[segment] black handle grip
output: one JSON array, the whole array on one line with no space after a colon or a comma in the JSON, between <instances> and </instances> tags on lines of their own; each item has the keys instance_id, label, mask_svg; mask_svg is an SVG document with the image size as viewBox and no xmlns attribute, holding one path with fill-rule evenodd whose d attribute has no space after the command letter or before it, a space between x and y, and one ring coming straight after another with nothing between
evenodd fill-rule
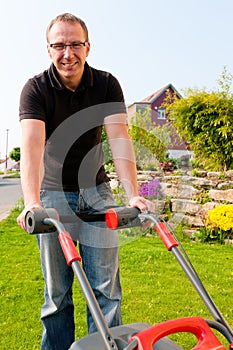
<instances>
[{"instance_id":1,"label":"black handle grip","mask_svg":"<svg viewBox=\"0 0 233 350\"><path fill-rule=\"evenodd\" d=\"M104 209L100 211L93 209L86 210L80 211L77 213L76 214L80 219L86 222L100 222L98 221L104 222L105 220L106 212L108 209L109 208L104 208Z\"/></svg>"},{"instance_id":2,"label":"black handle grip","mask_svg":"<svg viewBox=\"0 0 233 350\"><path fill-rule=\"evenodd\" d=\"M79 211L76 214L80 219L86 222L97 222L101 221L105 222L107 217L108 216L110 212L117 213L117 214L119 221L119 227L128 224L138 217L137 216L140 212L141 211L137 208L122 206L107 206L109 207L105 207L101 210L97 210L92 208L87 210ZM69 221L70 217L68 216L61 216L61 221Z\"/></svg>"},{"instance_id":3,"label":"black handle grip","mask_svg":"<svg viewBox=\"0 0 233 350\"><path fill-rule=\"evenodd\" d=\"M59 222L59 217L58 213L56 209L50 208L46 209L43 209L31 210L26 213L25 219L25 223L26 231L31 234L40 233L44 233L55 232L56 229L53 224L49 225L44 223L44 219L48 218L52 218L58 220Z\"/></svg>"}]
</instances>

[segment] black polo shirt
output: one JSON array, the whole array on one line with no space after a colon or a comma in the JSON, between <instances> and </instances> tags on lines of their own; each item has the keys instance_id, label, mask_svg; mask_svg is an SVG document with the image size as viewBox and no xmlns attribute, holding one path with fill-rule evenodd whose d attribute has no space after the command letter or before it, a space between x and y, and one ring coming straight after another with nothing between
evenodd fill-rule
<instances>
[{"instance_id":1,"label":"black polo shirt","mask_svg":"<svg viewBox=\"0 0 233 350\"><path fill-rule=\"evenodd\" d=\"M52 64L49 69L38 75L28 80L21 93L19 115L20 113L20 120L29 118L41 120L45 122L46 130L46 141L44 161L45 171L42 188L56 190L75 191L81 188L94 186L108 180L103 164L103 155L101 143L102 128L104 119L108 115L120 113L125 113L125 107L123 93L119 83L116 78L109 73L92 68L86 63L82 80L76 91L73 92L64 87L59 81L55 66Z\"/></svg>"}]
</instances>

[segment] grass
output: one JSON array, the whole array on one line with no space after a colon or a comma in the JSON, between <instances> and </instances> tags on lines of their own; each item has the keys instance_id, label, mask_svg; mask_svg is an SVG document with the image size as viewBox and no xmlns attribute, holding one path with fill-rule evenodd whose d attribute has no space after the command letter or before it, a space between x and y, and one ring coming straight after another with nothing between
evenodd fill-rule
<instances>
[{"instance_id":1,"label":"grass","mask_svg":"<svg viewBox=\"0 0 233 350\"><path fill-rule=\"evenodd\" d=\"M0 175L5 175L2 177L7 178L20 178L20 173L17 171L10 171L6 174L5 174L1 172L0 171Z\"/></svg>"},{"instance_id":2,"label":"grass","mask_svg":"<svg viewBox=\"0 0 233 350\"><path fill-rule=\"evenodd\" d=\"M171 253L167 252L160 240L157 236L143 237L138 235L137 239L131 239L129 244L125 244L125 237L120 249L121 269L121 276L123 292L123 299L122 310L124 323L145 322L152 324L158 323L170 319L197 315L208 318L212 318L203 303ZM16 225L16 217L19 211L16 207L7 219L0 223L0 259L1 267L0 290L1 301L0 324L0 349L5 350L24 349L39 349L41 337L40 308L43 302L43 284L36 238L25 233ZM233 325L233 312L231 303L233 272L233 247L229 245L210 245L187 241L182 244L194 265L204 285L231 326ZM83 337L86 333L85 301L78 287L78 283L74 283L74 293L76 328L76 339ZM171 337L184 346L184 349L190 349L195 343L193 336L183 334Z\"/></svg>"}]
</instances>

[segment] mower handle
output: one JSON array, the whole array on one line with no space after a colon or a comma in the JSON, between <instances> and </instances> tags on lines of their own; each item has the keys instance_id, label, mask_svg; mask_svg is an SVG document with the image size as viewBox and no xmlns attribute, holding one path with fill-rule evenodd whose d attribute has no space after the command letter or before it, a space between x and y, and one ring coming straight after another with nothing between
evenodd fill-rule
<instances>
[{"instance_id":1,"label":"mower handle","mask_svg":"<svg viewBox=\"0 0 233 350\"><path fill-rule=\"evenodd\" d=\"M31 234L42 233L47 233L56 231L54 224L45 223L45 219L53 219L65 223L79 222L77 221L80 220L87 222L106 222L107 227L113 230L119 228L123 228L137 226L141 225L140 215L140 211L138 208L123 206L118 206L114 207L107 207L100 211L92 209L84 211L79 211L78 213L71 215L66 215L60 216L55 208L46 208L35 210L31 210L26 213L25 219L25 223L26 231Z\"/></svg>"}]
</instances>

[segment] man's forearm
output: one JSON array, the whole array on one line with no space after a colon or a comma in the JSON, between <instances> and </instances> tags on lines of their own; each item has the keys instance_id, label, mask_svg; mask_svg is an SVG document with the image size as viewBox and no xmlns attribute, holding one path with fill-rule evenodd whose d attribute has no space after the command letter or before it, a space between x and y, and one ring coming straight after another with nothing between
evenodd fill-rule
<instances>
[{"instance_id":1,"label":"man's forearm","mask_svg":"<svg viewBox=\"0 0 233 350\"><path fill-rule=\"evenodd\" d=\"M21 121L22 127L22 134L21 157L21 181L24 198L25 206L34 206L34 204L38 205L40 202L40 190L41 182L43 174L43 159L45 140L45 127L43 122L39 120L26 119Z\"/></svg>"},{"instance_id":2,"label":"man's forearm","mask_svg":"<svg viewBox=\"0 0 233 350\"><path fill-rule=\"evenodd\" d=\"M25 206L32 206L36 204L40 203L40 192L41 180L42 176L41 165L35 164L35 160L33 163L33 159L30 159L30 156L26 156L27 159L22 159L21 168L21 182L24 199L24 202Z\"/></svg>"}]
</instances>

